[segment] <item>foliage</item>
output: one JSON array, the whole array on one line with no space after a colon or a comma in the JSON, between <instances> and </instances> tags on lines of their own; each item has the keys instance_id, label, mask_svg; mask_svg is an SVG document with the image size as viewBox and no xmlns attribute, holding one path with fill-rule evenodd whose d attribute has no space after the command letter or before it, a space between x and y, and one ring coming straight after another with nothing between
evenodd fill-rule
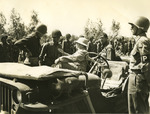
<instances>
[{"instance_id":1,"label":"foliage","mask_svg":"<svg viewBox=\"0 0 150 114\"><path fill-rule=\"evenodd\" d=\"M38 18L38 13L37 12L33 10L31 15L31 19L28 27L27 26L27 30L29 34L34 31L36 27L38 24L39 22L40 24L40 20Z\"/></svg>"},{"instance_id":2,"label":"foliage","mask_svg":"<svg viewBox=\"0 0 150 114\"><path fill-rule=\"evenodd\" d=\"M95 39L99 38L97 37L103 33L103 25L100 19L96 22L94 22L89 19L88 20L84 29L85 35L85 37L89 39L90 37L94 37Z\"/></svg>"},{"instance_id":3,"label":"foliage","mask_svg":"<svg viewBox=\"0 0 150 114\"><path fill-rule=\"evenodd\" d=\"M0 34L5 33L6 33L6 31L4 27L6 23L6 19L2 12L0 14Z\"/></svg>"},{"instance_id":4,"label":"foliage","mask_svg":"<svg viewBox=\"0 0 150 114\"><path fill-rule=\"evenodd\" d=\"M10 26L8 29L8 33L11 37L16 39L20 39L24 36L26 35L26 31L25 28L26 28L24 23L22 21L21 23L21 18L19 13L16 12L14 8L13 8L11 12L10 19L10 23L11 21Z\"/></svg>"},{"instance_id":5,"label":"foliage","mask_svg":"<svg viewBox=\"0 0 150 114\"><path fill-rule=\"evenodd\" d=\"M111 34L112 38L116 38L114 37L118 36L120 28L120 23L115 21L114 19L112 22L111 31L112 29L112 36Z\"/></svg>"}]
</instances>

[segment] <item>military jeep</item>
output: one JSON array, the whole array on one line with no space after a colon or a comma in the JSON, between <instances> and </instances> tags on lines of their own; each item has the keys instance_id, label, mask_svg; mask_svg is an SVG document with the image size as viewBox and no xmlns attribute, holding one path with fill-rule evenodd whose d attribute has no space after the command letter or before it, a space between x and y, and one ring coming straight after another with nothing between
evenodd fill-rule
<instances>
[{"instance_id":1,"label":"military jeep","mask_svg":"<svg viewBox=\"0 0 150 114\"><path fill-rule=\"evenodd\" d=\"M93 66L89 73L85 72L54 68L46 66L40 66L32 67L17 63L0 63L0 113L17 114L35 114L39 113L42 114L47 113L45 114L54 113L127 113L127 93L126 89L127 77L128 76L127 71L127 63L123 62L115 61L106 61L107 65L103 64L100 65L104 67L97 67L97 61Z\"/></svg>"}]
</instances>

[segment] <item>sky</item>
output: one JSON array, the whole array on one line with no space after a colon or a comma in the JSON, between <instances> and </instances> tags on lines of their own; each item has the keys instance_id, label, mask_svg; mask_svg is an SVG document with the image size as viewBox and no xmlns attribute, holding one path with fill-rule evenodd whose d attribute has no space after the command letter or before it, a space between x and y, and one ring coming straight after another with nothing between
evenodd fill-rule
<instances>
[{"instance_id":1,"label":"sky","mask_svg":"<svg viewBox=\"0 0 150 114\"><path fill-rule=\"evenodd\" d=\"M131 36L130 25L127 23L129 22L138 16L145 16L150 19L150 1L148 0L0 0L0 12L4 12L3 13L8 20L12 9L15 8L18 13L20 13L23 22L24 21L26 25L30 22L30 18L33 10L35 10L38 14L39 18L41 22L47 25L48 29L48 34L49 34L55 29L59 29L62 33L64 35L68 33L73 34L78 36L84 33L84 28L88 19L92 20L94 23L98 19L102 20L104 30L108 35L110 32L110 28L112 24L112 20L114 19L115 21L120 22L121 27L120 30L120 35L127 36ZM147 34L150 36L150 29Z\"/></svg>"}]
</instances>

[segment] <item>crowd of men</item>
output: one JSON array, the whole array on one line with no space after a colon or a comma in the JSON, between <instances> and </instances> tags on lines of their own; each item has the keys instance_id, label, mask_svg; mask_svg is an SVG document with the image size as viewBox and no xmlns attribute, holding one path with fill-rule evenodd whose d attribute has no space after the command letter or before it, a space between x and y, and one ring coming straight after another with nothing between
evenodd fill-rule
<instances>
[{"instance_id":1,"label":"crowd of men","mask_svg":"<svg viewBox=\"0 0 150 114\"><path fill-rule=\"evenodd\" d=\"M148 100L150 83L150 78L148 75L150 72L150 42L148 37L147 39L146 33L149 27L149 20L145 17L140 17L134 21L136 22L130 22L132 34L137 38L127 40L122 36L118 38L110 39L106 33L102 33L102 35L99 35L97 39L93 36L88 39L83 36L80 36L79 39L73 42L71 40L72 35L68 34L65 35L65 40L59 41L62 34L60 30L54 30L51 34L53 41L47 42L43 44L40 44L40 40L47 32L47 26L43 24L37 27L35 31L30 35L15 42L12 42L8 35L1 35L0 54L0 62L22 62L26 65L32 66L47 65L52 67L56 67L70 69L75 70L86 71L86 60L94 60L90 59L95 55L88 55L88 52L101 53L102 56L109 60L123 60L123 56L130 56L129 64L130 68L129 73L129 80L128 97L129 113L148 113L149 108L148 104Z\"/></svg>"},{"instance_id":2,"label":"crowd of men","mask_svg":"<svg viewBox=\"0 0 150 114\"><path fill-rule=\"evenodd\" d=\"M48 40L46 43L40 44L40 40L45 33L46 35L47 29L46 25L40 25L34 32L26 37L19 40L15 42L6 34L4 34L0 36L1 40L0 45L0 50L1 54L0 57L0 62L23 62L28 65L33 66L42 65L46 65L50 66L53 65L55 60L62 55L71 54L75 53L76 49L75 45L77 41L72 40L72 36L69 33L64 36L62 36L66 39L61 40L62 34L60 30L56 30L52 31L52 34L51 34L53 41ZM97 40L93 35L89 38L87 38L86 51L91 52L100 53L104 48L111 44L114 51L119 54L124 55L129 55L135 43L135 40L133 39L126 40L123 36L119 37L117 37L112 40L109 39L106 33L102 33L104 34L100 36L99 35ZM35 62L37 63L31 63L32 59ZM78 38L85 37L83 36L82 36ZM62 48L63 52L60 50Z\"/></svg>"}]
</instances>

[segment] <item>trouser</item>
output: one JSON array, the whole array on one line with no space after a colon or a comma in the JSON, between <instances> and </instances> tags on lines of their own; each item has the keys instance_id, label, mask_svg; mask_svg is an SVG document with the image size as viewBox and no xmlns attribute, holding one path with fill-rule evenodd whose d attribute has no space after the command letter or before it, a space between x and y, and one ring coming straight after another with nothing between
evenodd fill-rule
<instances>
[{"instance_id":1,"label":"trouser","mask_svg":"<svg viewBox=\"0 0 150 114\"><path fill-rule=\"evenodd\" d=\"M149 94L148 93L140 92L134 92L136 93L128 94L128 106L129 114L149 114L149 105L148 100Z\"/></svg>"},{"instance_id":2,"label":"trouser","mask_svg":"<svg viewBox=\"0 0 150 114\"><path fill-rule=\"evenodd\" d=\"M56 67L67 69L74 70L79 70L79 67L73 63L66 62L62 62L58 64L57 63Z\"/></svg>"}]
</instances>

